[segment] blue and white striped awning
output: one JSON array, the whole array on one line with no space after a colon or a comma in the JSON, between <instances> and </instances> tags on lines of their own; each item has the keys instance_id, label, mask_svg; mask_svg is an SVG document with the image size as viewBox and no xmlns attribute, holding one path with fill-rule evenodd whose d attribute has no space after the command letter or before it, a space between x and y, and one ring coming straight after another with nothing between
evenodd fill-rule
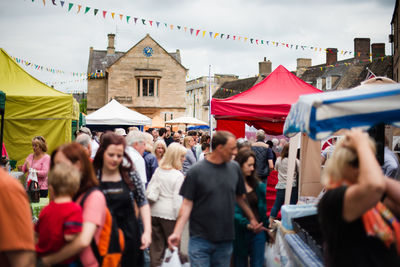
<instances>
[{"instance_id":1,"label":"blue and white striped awning","mask_svg":"<svg viewBox=\"0 0 400 267\"><path fill-rule=\"evenodd\" d=\"M400 126L400 83L381 83L382 78L375 78L374 81L368 81L359 86L352 89L316 94L304 95L300 96L298 102L292 105L290 112L287 117L284 126L284 134L289 137L294 135L298 132L302 132L306 133L313 139L320 140L329 136L341 129L349 129L355 127L361 127L367 129L379 123L392 124L398 127ZM383 78L384 81L388 79Z\"/></svg>"}]
</instances>

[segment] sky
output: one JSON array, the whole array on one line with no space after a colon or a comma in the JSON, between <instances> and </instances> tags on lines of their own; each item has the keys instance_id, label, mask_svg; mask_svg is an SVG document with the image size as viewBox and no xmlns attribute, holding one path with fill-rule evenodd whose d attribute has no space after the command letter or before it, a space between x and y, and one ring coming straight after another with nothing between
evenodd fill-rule
<instances>
[{"instance_id":1,"label":"sky","mask_svg":"<svg viewBox=\"0 0 400 267\"><path fill-rule=\"evenodd\" d=\"M208 75L211 65L211 74L235 74L242 78L252 77L258 74L258 62L263 61L264 57L272 62L272 69L282 65L291 71L296 69L296 58L311 58L313 65L326 63L325 48L338 48L338 60L349 58L349 54L341 55L340 51L354 51L353 39L358 37L371 39L371 43L386 43L386 55L391 55L391 47L388 41L388 36L391 31L391 21L396 0L191 0L86 0L66 1L62 8L59 0L46 0L0 0L0 46L11 56L42 66L64 71L64 73L53 73L43 70L36 70L32 67L23 67L32 75L42 81L53 85L56 89L66 92L82 92L86 90L87 84L83 76L73 76L71 72L86 73L88 64L89 47L99 50L107 50L107 33L116 33L115 50L125 52L143 38L147 33L169 52L180 50L182 64L189 70L187 80ZM251 44L250 38L269 41L269 45ZM286 47L282 43L294 45L291 49ZM98 14L94 16L92 11L99 8ZM222 39L219 35L214 39L215 33L224 34ZM85 7L90 7L88 13L84 15ZM241 40L233 40L233 36L240 36ZM308 47L322 48L321 52ZM195 34L197 29L201 30L197 38ZM279 41L279 47L270 44ZM70 3L74 4L68 13L68 8ZM111 11L116 14L114 19L111 18ZM149 20L154 21L153 26L149 26ZM106 18L103 18L103 11L107 11ZM117 14L124 14L122 21ZM160 21L160 27L156 26L155 21ZM131 16L128 24L125 16ZM78 5L83 6L78 14ZM134 16L138 19L137 24L133 20ZM194 29L193 35L190 34L190 28ZM214 32L211 39L208 32ZM146 26L140 20L145 19ZM295 44L300 47L296 51ZM244 43L244 37L249 38ZM177 25L182 26L179 31ZM206 34L202 36L204 29ZM304 50L300 46L306 46Z\"/></svg>"}]
</instances>

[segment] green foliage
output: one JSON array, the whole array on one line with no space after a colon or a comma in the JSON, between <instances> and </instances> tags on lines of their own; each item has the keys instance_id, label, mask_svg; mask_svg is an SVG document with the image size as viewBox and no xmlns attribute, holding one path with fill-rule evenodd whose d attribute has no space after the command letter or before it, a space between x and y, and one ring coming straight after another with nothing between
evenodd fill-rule
<instances>
[{"instance_id":1,"label":"green foliage","mask_svg":"<svg viewBox=\"0 0 400 267\"><path fill-rule=\"evenodd\" d=\"M80 112L87 114L87 99L83 99L81 100L79 106L80 104Z\"/></svg>"}]
</instances>

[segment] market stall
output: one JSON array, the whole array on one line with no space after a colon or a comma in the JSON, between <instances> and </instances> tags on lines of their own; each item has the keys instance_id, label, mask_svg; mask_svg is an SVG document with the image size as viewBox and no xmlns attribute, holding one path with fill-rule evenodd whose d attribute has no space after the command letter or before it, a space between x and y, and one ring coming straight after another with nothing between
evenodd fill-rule
<instances>
[{"instance_id":1,"label":"market stall","mask_svg":"<svg viewBox=\"0 0 400 267\"><path fill-rule=\"evenodd\" d=\"M121 104L114 99L96 111L86 116L86 126L93 130L112 130L115 128L125 128L129 126L138 126L151 125L152 119L140 113L130 109Z\"/></svg>"},{"instance_id":2,"label":"market stall","mask_svg":"<svg viewBox=\"0 0 400 267\"><path fill-rule=\"evenodd\" d=\"M199 120L193 117L187 117L183 116L183 117L176 118L165 122L167 123L165 124L177 125L182 124L180 125L185 125L185 130L187 130L189 124L190 125L201 125L206 126L207 124L206 122Z\"/></svg>"},{"instance_id":3,"label":"market stall","mask_svg":"<svg viewBox=\"0 0 400 267\"><path fill-rule=\"evenodd\" d=\"M278 135L282 134L283 130L283 125L292 105L297 101L300 95L320 93L322 91L303 81L290 72L280 64L270 75L269 75L262 81L251 88L241 93L225 99L212 99L211 104L211 113L217 121L217 130L229 130L234 133L244 134L236 137L244 137L245 128L244 123L253 126L258 129L264 129L267 134Z\"/></svg>"},{"instance_id":4,"label":"market stall","mask_svg":"<svg viewBox=\"0 0 400 267\"><path fill-rule=\"evenodd\" d=\"M48 152L50 152L55 148L63 143L71 141L72 130L71 128L73 120L78 120L79 112L79 105L71 95L60 92L48 86L31 76L23 69L2 49L0 49L0 88L7 96L5 103L4 122L4 139L10 159L17 160L20 166L27 156L32 150L31 141L33 137L39 135L44 137L48 145Z\"/></svg>"},{"instance_id":5,"label":"market stall","mask_svg":"<svg viewBox=\"0 0 400 267\"><path fill-rule=\"evenodd\" d=\"M378 77L364 82L361 86L347 90L300 96L299 101L293 105L284 126L284 135L291 137L298 137L298 132L302 132L302 136L308 135L314 139L320 140L330 136L335 132L341 129L349 129L355 127L361 127L367 130L379 124L386 124L399 125L400 119L400 84L396 83L386 78L382 78ZM313 253L322 255L322 240L316 241L319 238L318 233L311 234L312 229L318 228L316 216L316 208L313 212L306 214L302 209L304 205L299 205L290 210L291 206L282 206L282 225L298 222L298 227L291 225L285 228L295 229L295 236L291 237L284 235L287 244L300 243L299 248L295 247L294 250L306 247L307 253ZM312 183L318 188L317 192L321 188L320 177L316 175L305 175L300 170L300 188L306 183ZM291 185L291 181L293 177L294 166L289 164L289 172L287 184ZM289 150L289 162L294 161L294 157ZM304 223L308 219L307 223L311 228L305 230ZM286 195L292 188L286 187Z\"/></svg>"}]
</instances>

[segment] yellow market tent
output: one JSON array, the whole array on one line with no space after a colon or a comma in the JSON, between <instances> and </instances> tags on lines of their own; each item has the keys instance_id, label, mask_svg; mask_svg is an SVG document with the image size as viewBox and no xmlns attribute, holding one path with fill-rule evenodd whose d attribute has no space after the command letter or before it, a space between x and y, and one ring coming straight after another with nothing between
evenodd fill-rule
<instances>
[{"instance_id":1,"label":"yellow market tent","mask_svg":"<svg viewBox=\"0 0 400 267\"><path fill-rule=\"evenodd\" d=\"M22 164L29 153L32 153L31 139L35 136L40 135L46 139L48 146L48 153L61 144L71 141L71 133L72 120L78 120L79 116L79 106L75 99L71 95L60 92L46 85L33 77L26 72L2 49L0 49L0 90L6 94L4 134L4 142L10 159L18 160L18 164Z\"/></svg>"}]
</instances>

